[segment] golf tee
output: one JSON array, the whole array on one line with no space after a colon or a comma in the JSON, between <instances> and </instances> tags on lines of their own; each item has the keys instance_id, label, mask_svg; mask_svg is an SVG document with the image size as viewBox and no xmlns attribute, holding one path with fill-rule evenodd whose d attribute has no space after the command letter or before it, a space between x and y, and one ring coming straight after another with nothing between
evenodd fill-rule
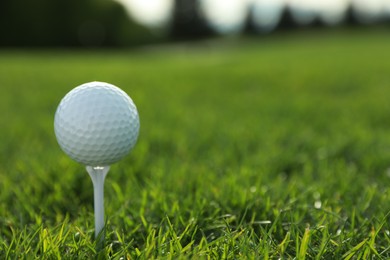
<instances>
[{"instance_id":1,"label":"golf tee","mask_svg":"<svg viewBox=\"0 0 390 260\"><path fill-rule=\"evenodd\" d=\"M92 180L94 189L94 203L95 225L95 237L96 239L100 237L98 244L101 244L104 240L104 233L102 233L105 224L104 219L104 184L105 178L111 166L96 167L88 166L86 168Z\"/></svg>"}]
</instances>

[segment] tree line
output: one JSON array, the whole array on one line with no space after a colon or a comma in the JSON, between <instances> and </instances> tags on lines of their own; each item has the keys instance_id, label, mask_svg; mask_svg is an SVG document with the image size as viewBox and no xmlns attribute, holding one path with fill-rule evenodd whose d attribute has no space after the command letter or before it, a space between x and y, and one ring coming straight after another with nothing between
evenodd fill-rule
<instances>
[{"instance_id":1,"label":"tree line","mask_svg":"<svg viewBox=\"0 0 390 260\"><path fill-rule=\"evenodd\" d=\"M11 0L0 0L0 46L33 47L46 47L50 46L59 47L104 46L128 46L160 41L180 39L190 39L208 37L215 34L199 11L199 0L175 0L171 23L168 30L163 36L156 34L144 27L131 20L122 5L114 1L104 0L37 0L33 1ZM291 28L294 23L287 10L283 15L279 28ZM244 32L254 32L249 13ZM347 17L348 24L356 24L353 16L349 10Z\"/></svg>"}]
</instances>

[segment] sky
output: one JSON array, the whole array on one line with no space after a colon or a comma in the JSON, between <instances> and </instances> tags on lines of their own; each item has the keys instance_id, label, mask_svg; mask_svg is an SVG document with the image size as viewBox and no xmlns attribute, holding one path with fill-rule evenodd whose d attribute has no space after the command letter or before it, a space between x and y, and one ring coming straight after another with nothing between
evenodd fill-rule
<instances>
[{"instance_id":1,"label":"sky","mask_svg":"<svg viewBox=\"0 0 390 260\"><path fill-rule=\"evenodd\" d=\"M297 24L304 25L309 24L313 19L317 17L322 20L325 24L334 25L342 22L347 8L351 4L358 15L361 22L368 23L373 21L386 10L390 15L390 0L199 0L201 9L210 25L218 32L222 34L230 34L238 33L244 25L250 6L254 16L254 23L257 23L260 31L272 30L277 24L284 6L288 6L292 12L293 17ZM162 28L168 25L170 21L173 8L174 0L116 0L124 5L131 17L140 23L151 28Z\"/></svg>"},{"instance_id":2,"label":"sky","mask_svg":"<svg viewBox=\"0 0 390 260\"><path fill-rule=\"evenodd\" d=\"M146 26L154 28L164 27L170 21L170 17L173 9L173 0L115 0L124 5L127 11L132 18L138 22Z\"/></svg>"}]
</instances>

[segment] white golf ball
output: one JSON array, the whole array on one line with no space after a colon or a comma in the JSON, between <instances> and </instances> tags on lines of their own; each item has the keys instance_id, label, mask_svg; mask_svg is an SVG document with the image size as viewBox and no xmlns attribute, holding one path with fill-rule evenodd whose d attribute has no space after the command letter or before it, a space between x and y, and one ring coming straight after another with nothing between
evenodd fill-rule
<instances>
[{"instance_id":1,"label":"white golf ball","mask_svg":"<svg viewBox=\"0 0 390 260\"><path fill-rule=\"evenodd\" d=\"M58 142L63 151L74 160L85 165L92 166L105 166L113 164L123 158L134 146L137 140L140 126L138 113L135 105L130 97L123 91L117 87L111 84L102 82L91 82L79 86L70 91L61 101L58 107L55 115L54 126L55 133Z\"/></svg>"}]
</instances>

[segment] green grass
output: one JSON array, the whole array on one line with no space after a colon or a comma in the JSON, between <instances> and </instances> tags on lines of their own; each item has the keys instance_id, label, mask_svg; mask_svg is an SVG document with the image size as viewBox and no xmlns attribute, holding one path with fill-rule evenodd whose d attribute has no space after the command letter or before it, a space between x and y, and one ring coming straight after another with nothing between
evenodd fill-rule
<instances>
[{"instance_id":1,"label":"green grass","mask_svg":"<svg viewBox=\"0 0 390 260\"><path fill-rule=\"evenodd\" d=\"M77 50L0 50L0 258L91 258L95 256L117 259L123 258L268 259L363 259L368 258L385 259L390 257L390 51L390 34L383 30L334 31L286 33L258 39L232 39L130 50L83 51ZM141 128L138 144L129 156L112 167L105 184L106 236L104 251L95 252L92 183L84 168L67 157L57 145L53 131L53 119L56 107L63 96L75 86L93 80L107 81L120 87L130 94L139 108Z\"/></svg>"}]
</instances>

